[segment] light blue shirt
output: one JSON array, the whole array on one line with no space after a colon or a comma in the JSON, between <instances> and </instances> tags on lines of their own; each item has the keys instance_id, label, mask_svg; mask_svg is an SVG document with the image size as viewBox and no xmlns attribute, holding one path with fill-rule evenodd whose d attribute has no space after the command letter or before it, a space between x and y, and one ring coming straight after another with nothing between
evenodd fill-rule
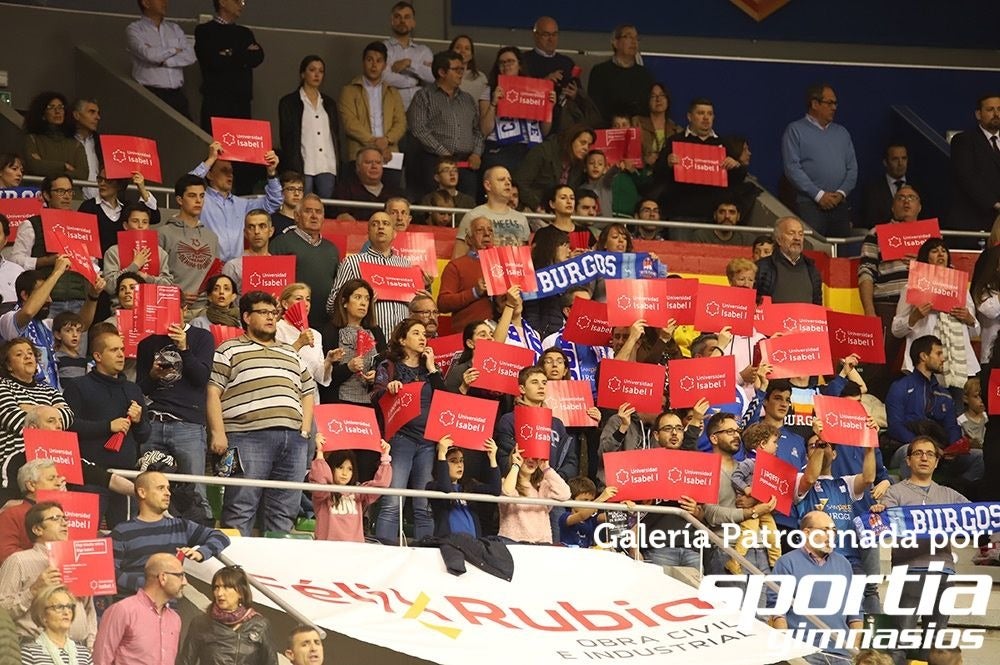
<instances>
[{"instance_id":1,"label":"light blue shirt","mask_svg":"<svg viewBox=\"0 0 1000 665\"><path fill-rule=\"evenodd\" d=\"M369 109L369 118L372 135L376 137L384 136L382 101L384 80L373 86L365 77L362 77L362 85L367 97Z\"/></svg>"},{"instance_id":2,"label":"light blue shirt","mask_svg":"<svg viewBox=\"0 0 1000 665\"><path fill-rule=\"evenodd\" d=\"M128 49L133 58L132 76L140 85L168 89L182 88L184 82L183 67L194 64L197 60L193 45L178 24L164 20L157 27L149 17L144 16L126 27Z\"/></svg>"},{"instance_id":3,"label":"light blue shirt","mask_svg":"<svg viewBox=\"0 0 1000 665\"><path fill-rule=\"evenodd\" d=\"M788 124L782 139L782 154L785 174L799 192L818 202L825 192L841 192L846 198L856 186L858 171L854 148L850 135L844 127L835 123L822 127L810 115Z\"/></svg>"},{"instance_id":4,"label":"light blue shirt","mask_svg":"<svg viewBox=\"0 0 1000 665\"><path fill-rule=\"evenodd\" d=\"M398 89L403 102L404 110L408 109L415 94L423 85L433 83L435 79L430 66L423 63L432 63L433 55L427 46L417 44L411 40L408 47L403 47L401 43L394 38L390 38L384 41L387 48L387 61L383 79L385 83ZM410 66L398 73L392 71L392 64L401 59L410 59Z\"/></svg>"}]
</instances>

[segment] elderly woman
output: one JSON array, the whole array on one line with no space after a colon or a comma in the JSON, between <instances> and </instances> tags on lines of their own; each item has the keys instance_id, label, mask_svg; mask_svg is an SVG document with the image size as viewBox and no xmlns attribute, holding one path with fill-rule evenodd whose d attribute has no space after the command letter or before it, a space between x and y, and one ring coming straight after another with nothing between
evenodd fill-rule
<instances>
[{"instance_id":1,"label":"elderly woman","mask_svg":"<svg viewBox=\"0 0 1000 665\"><path fill-rule=\"evenodd\" d=\"M333 366L345 354L341 349L332 349L324 354L322 336L320 332L307 326L302 332L283 317L278 321L276 331L276 340L293 346L305 364L317 385L315 396L319 404L319 386L330 386ZM311 306L311 289L306 283L296 282L285 287L280 295L279 301L283 312L286 312L298 302L304 302L304 316L307 322Z\"/></svg>"},{"instance_id":2,"label":"elderly woman","mask_svg":"<svg viewBox=\"0 0 1000 665\"><path fill-rule=\"evenodd\" d=\"M25 464L23 431L27 414L42 406L50 406L58 409L62 417L63 429L68 429L73 421L73 413L60 392L37 380L38 352L29 339L17 336L0 346L0 440L0 468L2 472L2 498L15 498L17 493L16 479L18 469Z\"/></svg>"},{"instance_id":3,"label":"elderly woman","mask_svg":"<svg viewBox=\"0 0 1000 665\"><path fill-rule=\"evenodd\" d=\"M22 643L22 665L91 665L92 661L90 650L83 644L78 643L69 637L70 628L76 618L77 601L64 585L48 586L39 592L32 603L30 612L35 623L43 629L34 640Z\"/></svg>"},{"instance_id":4,"label":"elderly woman","mask_svg":"<svg viewBox=\"0 0 1000 665\"><path fill-rule=\"evenodd\" d=\"M271 641L269 621L252 608L252 591L246 575L240 567L232 566L219 569L212 578L212 602L204 613L193 620L187 634L186 640L176 661L177 665L277 665L277 653Z\"/></svg>"},{"instance_id":5,"label":"elderly woman","mask_svg":"<svg viewBox=\"0 0 1000 665\"><path fill-rule=\"evenodd\" d=\"M30 103L24 119L24 131L26 135L24 152L26 159L25 172L32 175L53 176L68 174L77 178L86 178L88 171L87 157L82 144L73 137L73 122L68 116L68 100L59 92L41 92Z\"/></svg>"}]
</instances>

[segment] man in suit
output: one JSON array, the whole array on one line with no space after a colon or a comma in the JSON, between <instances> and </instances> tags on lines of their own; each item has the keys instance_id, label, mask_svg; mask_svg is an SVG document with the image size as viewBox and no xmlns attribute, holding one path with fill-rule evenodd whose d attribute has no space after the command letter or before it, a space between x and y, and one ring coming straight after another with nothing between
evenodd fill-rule
<instances>
[{"instance_id":1,"label":"man in suit","mask_svg":"<svg viewBox=\"0 0 1000 665\"><path fill-rule=\"evenodd\" d=\"M893 200L899 189L906 185L912 184L907 177L908 161L908 151L906 146L898 143L892 143L887 146L883 159L884 173L872 181L867 182L862 195L862 222L865 227L871 229L876 225L884 223L892 219L892 210Z\"/></svg>"},{"instance_id":2,"label":"man in suit","mask_svg":"<svg viewBox=\"0 0 1000 665\"><path fill-rule=\"evenodd\" d=\"M989 230L1000 210L1000 94L989 94L979 98L975 115L978 127L957 135L952 139L951 150L952 182L953 186L951 207L947 220L947 228L969 230Z\"/></svg>"}]
</instances>

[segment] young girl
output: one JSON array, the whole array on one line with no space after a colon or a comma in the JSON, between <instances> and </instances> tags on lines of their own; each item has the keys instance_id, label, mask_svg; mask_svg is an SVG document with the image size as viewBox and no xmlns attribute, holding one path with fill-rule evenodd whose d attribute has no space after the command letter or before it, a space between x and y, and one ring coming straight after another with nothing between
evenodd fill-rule
<instances>
[{"instance_id":1,"label":"young girl","mask_svg":"<svg viewBox=\"0 0 1000 665\"><path fill-rule=\"evenodd\" d=\"M523 459L520 449L514 449L510 457L510 467L502 483L502 495L515 497L520 496L564 501L570 498L570 490L566 482L549 465L548 460L536 458ZM500 524L499 535L516 542L541 543L552 544L552 528L549 515L550 507L537 505L511 504L500 504Z\"/></svg>"},{"instance_id":2,"label":"young girl","mask_svg":"<svg viewBox=\"0 0 1000 665\"><path fill-rule=\"evenodd\" d=\"M364 542L363 519L365 510L378 499L378 495L313 491L312 499L316 520L315 539L322 540ZM357 484L356 470L357 466L355 454L350 450L332 451L326 458L323 451L324 441L323 436L316 436L316 454L311 466L309 477L309 482L349 486ZM392 477L390 445L383 439L381 462L372 480L361 484L362 486L389 487Z\"/></svg>"},{"instance_id":3,"label":"young girl","mask_svg":"<svg viewBox=\"0 0 1000 665\"><path fill-rule=\"evenodd\" d=\"M428 484L427 489L445 492L460 492L499 495L501 490L499 469L497 462L497 446L493 439L485 439L484 444L485 455L488 459L487 482L482 482L473 477L466 477L465 453L462 449L452 445L452 436L446 435L437 443L437 455L434 466L432 482ZM441 537L456 533L466 533L478 538L482 533L478 511L463 500L453 500L432 499L431 503L434 520L434 536Z\"/></svg>"}]
</instances>

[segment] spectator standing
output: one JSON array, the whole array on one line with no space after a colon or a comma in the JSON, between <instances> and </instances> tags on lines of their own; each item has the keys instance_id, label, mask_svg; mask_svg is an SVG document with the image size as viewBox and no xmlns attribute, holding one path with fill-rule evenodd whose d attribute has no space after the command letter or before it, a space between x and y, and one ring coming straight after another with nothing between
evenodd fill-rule
<instances>
[{"instance_id":1,"label":"spectator standing","mask_svg":"<svg viewBox=\"0 0 1000 665\"><path fill-rule=\"evenodd\" d=\"M67 118L68 101L65 96L57 92L41 92L33 98L25 115L23 128L26 135L24 149L25 162L24 167L25 174L51 177L68 174L84 179L89 172L86 154L82 145L73 138L74 123Z\"/></svg>"},{"instance_id":2,"label":"spectator standing","mask_svg":"<svg viewBox=\"0 0 1000 665\"><path fill-rule=\"evenodd\" d=\"M244 255L228 260L223 267L222 274L229 276L235 285L242 285L243 269L243 259L247 256L270 256L270 240L274 236L275 230L272 224L272 218L264 209L255 209L248 212L244 220Z\"/></svg>"},{"instance_id":3,"label":"spectator standing","mask_svg":"<svg viewBox=\"0 0 1000 665\"><path fill-rule=\"evenodd\" d=\"M1000 149L1000 94L989 93L978 99L975 114L977 126L955 136L951 145L952 201L948 217L948 227L956 229L981 231L989 229L1000 212L1000 159L996 156Z\"/></svg>"},{"instance_id":4,"label":"spectator standing","mask_svg":"<svg viewBox=\"0 0 1000 665\"><path fill-rule=\"evenodd\" d=\"M170 271L168 254L158 243L149 249L144 247L135 252L129 265L121 266L120 262L121 256L116 233L116 240L104 253L104 262L102 274L106 282L105 290L110 293L117 287L120 276L128 272L138 275L146 283L168 285L175 283ZM143 203L126 205L119 216L123 230L146 231L150 226L150 211ZM142 271L154 251L158 253L159 273L152 275Z\"/></svg>"},{"instance_id":5,"label":"spectator standing","mask_svg":"<svg viewBox=\"0 0 1000 665\"><path fill-rule=\"evenodd\" d=\"M630 24L621 24L614 29L611 36L613 55L610 60L597 64L592 68L588 82L588 93L600 110L605 120L610 123L613 113L622 113L629 117L639 114L646 106L648 92L654 81L651 73L641 64L639 56L639 38L636 27Z\"/></svg>"},{"instance_id":6,"label":"spectator standing","mask_svg":"<svg viewBox=\"0 0 1000 665\"><path fill-rule=\"evenodd\" d=\"M415 9L411 3L402 1L395 3L391 9L390 22L391 37L384 41L387 51L386 65L388 70L384 74L384 82L397 89L402 100L404 111L408 110L413 98L421 87L434 82L435 75L431 67L433 56L428 46L415 43L412 39L412 33L416 26Z\"/></svg>"},{"instance_id":7,"label":"spectator standing","mask_svg":"<svg viewBox=\"0 0 1000 665\"><path fill-rule=\"evenodd\" d=\"M139 5L143 17L126 27L127 47L132 56L132 78L186 118L190 118L189 105L184 89L184 68L195 63L197 58L194 48L179 25L166 19L167 3L162 0L140 0Z\"/></svg>"},{"instance_id":8,"label":"spectator standing","mask_svg":"<svg viewBox=\"0 0 1000 665\"><path fill-rule=\"evenodd\" d=\"M324 655L322 638L313 626L300 625L290 632L284 656L294 665L324 665Z\"/></svg>"},{"instance_id":9,"label":"spectator standing","mask_svg":"<svg viewBox=\"0 0 1000 665\"><path fill-rule=\"evenodd\" d=\"M298 90L281 98L278 108L279 118L279 134L287 168L304 175L305 193L317 193L321 198L331 198L338 173L339 147L339 119L336 102L320 91L325 75L325 62L317 55L307 55L301 61L299 71L301 84Z\"/></svg>"},{"instance_id":10,"label":"spectator standing","mask_svg":"<svg viewBox=\"0 0 1000 665\"><path fill-rule=\"evenodd\" d=\"M181 288L183 306L193 309L204 307L205 302L203 285L210 270L219 257L219 245L218 236L200 221L205 199L206 186L203 178L188 174L181 177L174 186L175 200L179 209L177 215L163 223L158 230L160 246L166 251L177 285Z\"/></svg>"},{"instance_id":11,"label":"spectator standing","mask_svg":"<svg viewBox=\"0 0 1000 665\"><path fill-rule=\"evenodd\" d=\"M646 165L651 166L655 163L668 138L682 130L669 116L671 101L670 93L664 84L655 81L649 88L648 101L645 115L634 115L631 121L631 125L639 129L642 143L643 160Z\"/></svg>"},{"instance_id":12,"label":"spectator standing","mask_svg":"<svg viewBox=\"0 0 1000 665\"><path fill-rule=\"evenodd\" d=\"M559 41L559 27L554 18L547 16L542 16L537 19L533 27L532 34L535 48L523 54L524 75L539 78L546 78L553 81L557 89L571 80L575 64L572 58L557 52Z\"/></svg>"},{"instance_id":13,"label":"spectator standing","mask_svg":"<svg viewBox=\"0 0 1000 665\"><path fill-rule=\"evenodd\" d=\"M147 228L150 223L159 225L160 217L156 200L146 188L143 176L138 172L133 173L131 179L107 179L103 165L98 171L95 178L98 184L95 197L83 201L78 209L79 212L96 215L100 244L102 253L106 253L110 247L117 244L117 234L122 228L128 217L122 218L127 206L120 198L120 194L127 190L129 183L135 184L138 190L140 203L147 210Z\"/></svg>"},{"instance_id":14,"label":"spectator standing","mask_svg":"<svg viewBox=\"0 0 1000 665\"><path fill-rule=\"evenodd\" d=\"M483 216L492 222L495 245L526 245L532 232L527 217L511 205L514 188L509 170L501 166L495 166L485 170L483 176L483 186L486 193L486 202L464 214L459 224L452 258L457 258L468 253L469 249L467 239L472 221Z\"/></svg>"},{"instance_id":15,"label":"spectator standing","mask_svg":"<svg viewBox=\"0 0 1000 665\"><path fill-rule=\"evenodd\" d=\"M69 629L76 616L75 605L79 604L66 587L60 585L46 587L39 592L32 602L30 612L35 621L42 629L34 640L21 644L21 665L57 665L61 663L76 663L76 665L91 665L92 659L91 652L87 645L78 643L69 637Z\"/></svg>"},{"instance_id":16,"label":"spectator standing","mask_svg":"<svg viewBox=\"0 0 1000 665\"><path fill-rule=\"evenodd\" d=\"M892 210L896 194L905 186L912 185L907 177L908 163L908 148L900 143L890 143L886 148L882 162L884 171L875 179L865 184L862 194L862 206L861 223L865 228L873 229L875 225L884 223L893 219Z\"/></svg>"},{"instance_id":17,"label":"spectator standing","mask_svg":"<svg viewBox=\"0 0 1000 665\"><path fill-rule=\"evenodd\" d=\"M758 295L758 300L763 296L770 296L774 303L801 302L823 305L822 279L814 261L802 253L804 244L804 228L802 222L794 217L782 217L775 222L775 237L778 247L774 253L761 259L757 263L758 270L754 285Z\"/></svg>"},{"instance_id":18,"label":"spectator standing","mask_svg":"<svg viewBox=\"0 0 1000 665\"><path fill-rule=\"evenodd\" d=\"M491 320L494 316L493 303L486 290L486 286L479 257L479 251L493 247L494 234L492 221L487 217L476 217L469 226L465 241L469 249L469 253L451 260L442 272L438 302L441 312L452 315L451 324L453 330L460 330L473 321Z\"/></svg>"},{"instance_id":19,"label":"spectator standing","mask_svg":"<svg viewBox=\"0 0 1000 665\"><path fill-rule=\"evenodd\" d=\"M557 185L566 185L574 189L583 183L585 178L584 161L596 136L593 130L583 125L573 125L530 150L516 171L516 178L520 186L520 202L529 208L540 211L544 203L544 197ZM501 228L494 219L495 228L502 233Z\"/></svg>"},{"instance_id":20,"label":"spectator standing","mask_svg":"<svg viewBox=\"0 0 1000 665\"><path fill-rule=\"evenodd\" d=\"M201 72L201 83L202 102L200 124L205 131L211 133L211 117L250 118L253 93L253 70L264 61L264 52L250 29L235 24L242 14L245 4L244 0L213 0L215 12L214 19L195 28L195 50Z\"/></svg>"},{"instance_id":21,"label":"spectator standing","mask_svg":"<svg viewBox=\"0 0 1000 665\"><path fill-rule=\"evenodd\" d=\"M83 145L87 160L88 167L86 172L78 177L92 182L97 180L102 158L98 134L98 128L101 116L99 106L95 99L85 98L79 98L74 102L72 115L74 131L74 138ZM90 199L98 196L98 191L92 187L83 187L84 198Z\"/></svg>"}]
</instances>

